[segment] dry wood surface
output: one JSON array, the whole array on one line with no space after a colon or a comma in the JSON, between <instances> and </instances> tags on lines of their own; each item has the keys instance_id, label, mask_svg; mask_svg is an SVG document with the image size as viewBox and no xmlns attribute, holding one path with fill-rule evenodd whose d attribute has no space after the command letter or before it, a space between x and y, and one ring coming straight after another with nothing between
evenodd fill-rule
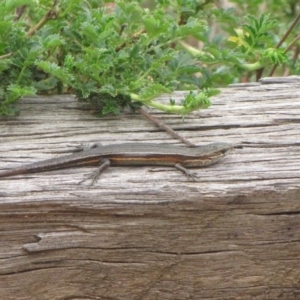
<instances>
[{"instance_id":1,"label":"dry wood surface","mask_svg":"<svg viewBox=\"0 0 300 300\"><path fill-rule=\"evenodd\" d=\"M93 171L93 167L76 168L0 178L0 299L56 299L171 299L208 299L212 300L255 299L300 299L300 77L264 79L259 83L233 85L211 100L213 104L209 109L196 112L186 117L183 123L181 117L147 110L195 144L200 145L215 142L228 142L236 148L218 164L194 170L200 178L197 182L190 181L175 169L164 167L114 167L107 170L93 186L78 183ZM59 95L27 98L20 101L21 115L15 118L0 118L0 170L62 155L75 149L73 144L99 142L106 144L128 142L181 144L156 127L139 114L125 112L118 116L108 116L101 119L94 117L84 105L76 101L73 96ZM177 92L171 97L177 101L182 100L183 92ZM168 101L169 96L163 96L162 101Z\"/></svg>"}]
</instances>

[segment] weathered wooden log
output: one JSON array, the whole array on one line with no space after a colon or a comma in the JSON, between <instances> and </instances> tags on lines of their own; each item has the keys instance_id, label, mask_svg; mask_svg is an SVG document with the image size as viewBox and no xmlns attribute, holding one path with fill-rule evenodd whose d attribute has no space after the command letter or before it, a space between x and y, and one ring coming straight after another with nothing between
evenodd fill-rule
<instances>
[{"instance_id":1,"label":"weathered wooden log","mask_svg":"<svg viewBox=\"0 0 300 300\"><path fill-rule=\"evenodd\" d=\"M213 99L213 105L208 109L193 113L182 122L182 117L153 112L160 119L197 145L213 142L233 143L237 148L217 165L194 170L201 178L196 182L190 181L177 171L166 167L117 167L107 170L93 186L77 183L93 171L92 167L65 169L0 179L0 252L1 262L0 299L144 299L229 299L300 299L300 77L263 79L261 83L241 84L222 90L222 94ZM70 151L68 144L100 142L104 144L126 142L164 142L179 144L164 132L156 128L139 114L125 113L100 119L92 116L72 96L29 97L20 102L21 115L14 118L1 118L0 123L0 170L57 156ZM171 98L181 100L183 93L178 91Z\"/></svg>"}]
</instances>

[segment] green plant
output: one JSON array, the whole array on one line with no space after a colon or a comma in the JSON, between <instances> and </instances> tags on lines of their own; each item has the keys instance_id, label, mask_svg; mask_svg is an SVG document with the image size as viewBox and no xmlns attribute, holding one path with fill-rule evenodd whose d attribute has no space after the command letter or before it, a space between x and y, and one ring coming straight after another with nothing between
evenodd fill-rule
<instances>
[{"instance_id":1,"label":"green plant","mask_svg":"<svg viewBox=\"0 0 300 300\"><path fill-rule=\"evenodd\" d=\"M142 1L123 1L119 0L114 2L90 0L40 0L36 6L36 0L2 0L0 6L0 115L12 115L17 113L15 103L21 97L35 94L74 93L80 101L89 101L100 114L117 113L125 106L133 109L142 105L151 106L163 111L185 115L194 110L209 107L210 97L218 93L216 87L241 80L242 76L250 76L266 68L286 65L296 72L299 67L291 64L287 53L298 40L286 27L286 33L280 42L279 36L284 33L275 18L271 18L269 14L237 16L245 10L258 11L263 1L255 0L248 9L244 1L235 0L236 8L218 8L212 0L157 0L151 10L144 7ZM161 103L154 99L163 93L171 93L178 89L191 91L181 103ZM285 13L286 20L295 14L294 2L290 0L290 8ZM277 8L278 12L283 13L276 0L267 0L269 5ZM220 33L211 35L211 28ZM196 47L191 44L199 43L203 46Z\"/></svg>"},{"instance_id":2,"label":"green plant","mask_svg":"<svg viewBox=\"0 0 300 300\"><path fill-rule=\"evenodd\" d=\"M232 6L225 9L218 9L212 8L200 11L198 17L209 19L214 31L214 35L208 35L202 40L203 46L201 49L193 47L184 41L179 41L182 47L188 51L191 55L202 63L205 63L210 74L210 80L214 82L215 86L223 86L229 83L234 82L257 80L262 76L264 71L268 72L267 76L272 76L278 67L277 75L286 74L297 74L299 68L297 62L299 50L298 42L300 37L295 29L299 25L300 13L296 11L299 7L297 0L257 0L249 2L238 0L231 0ZM267 12L272 10L272 14Z\"/></svg>"},{"instance_id":3,"label":"green plant","mask_svg":"<svg viewBox=\"0 0 300 300\"><path fill-rule=\"evenodd\" d=\"M110 12L98 2L86 1L65 0L58 4L45 1L42 6L35 8L32 1L26 1L15 1L15 6L9 6L9 1L3 1L1 13L7 28L0 33L2 41L7 40L0 47L2 57L1 64L2 69L1 78L6 80L2 85L0 112L7 115L15 113L13 104L18 97L39 92L74 92L81 101L89 101L104 113L118 113L123 106L135 107L144 104L165 111L185 115L193 110L210 106L209 97L217 92L208 88L190 94L181 104L163 104L153 99L163 93L170 93L178 88L198 90L203 86L202 80L194 73L201 73L203 68L196 63L189 55L176 49L175 44L178 40L205 31L205 22L190 17L186 23L181 25L170 15L166 14L163 5L152 11L143 8L135 1L117 1L114 11ZM12 13L21 4L26 5L26 13L18 20L14 19ZM18 44L12 41L11 29ZM10 52L11 57L4 57Z\"/></svg>"}]
</instances>

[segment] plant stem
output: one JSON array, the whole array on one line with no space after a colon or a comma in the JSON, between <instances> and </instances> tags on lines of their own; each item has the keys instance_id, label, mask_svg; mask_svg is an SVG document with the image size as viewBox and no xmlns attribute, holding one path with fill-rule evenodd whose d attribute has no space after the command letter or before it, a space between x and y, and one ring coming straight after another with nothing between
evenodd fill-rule
<instances>
[{"instance_id":1,"label":"plant stem","mask_svg":"<svg viewBox=\"0 0 300 300\"><path fill-rule=\"evenodd\" d=\"M196 147L196 145L192 143L185 138L180 135L173 130L173 129L166 125L162 122L156 118L152 115L145 111L144 109L140 108L138 110L139 114L140 113L148 119L155 124L160 128L164 130L174 138L179 140L187 145L191 147Z\"/></svg>"}]
</instances>

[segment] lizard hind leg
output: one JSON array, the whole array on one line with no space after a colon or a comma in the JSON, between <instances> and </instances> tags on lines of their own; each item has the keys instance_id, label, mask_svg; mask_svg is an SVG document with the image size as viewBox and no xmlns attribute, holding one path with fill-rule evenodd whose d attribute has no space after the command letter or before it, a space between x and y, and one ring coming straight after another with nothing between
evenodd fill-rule
<instances>
[{"instance_id":1,"label":"lizard hind leg","mask_svg":"<svg viewBox=\"0 0 300 300\"><path fill-rule=\"evenodd\" d=\"M190 171L184 167L179 163L176 163L175 165L175 169L176 168L182 172L186 175L188 179L193 179L191 180L196 181L196 179L197 175L194 173Z\"/></svg>"},{"instance_id":2,"label":"lizard hind leg","mask_svg":"<svg viewBox=\"0 0 300 300\"><path fill-rule=\"evenodd\" d=\"M84 182L89 179L93 179L92 180L90 184L91 185L93 185L98 179L104 170L106 170L111 164L109 159L105 158L101 159L100 165L96 171L89 175L78 183L79 184L83 183Z\"/></svg>"}]
</instances>

